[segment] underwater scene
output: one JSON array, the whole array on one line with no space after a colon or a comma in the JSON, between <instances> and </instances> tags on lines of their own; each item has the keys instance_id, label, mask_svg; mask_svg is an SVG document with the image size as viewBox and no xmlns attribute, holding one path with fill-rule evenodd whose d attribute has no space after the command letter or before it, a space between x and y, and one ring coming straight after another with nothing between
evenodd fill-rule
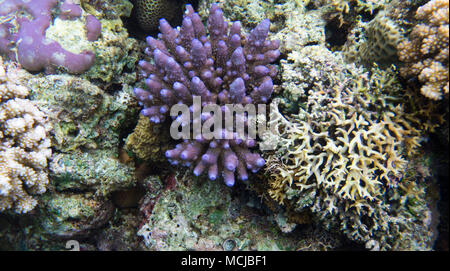
<instances>
[{"instance_id":1,"label":"underwater scene","mask_svg":"<svg viewBox=\"0 0 450 271\"><path fill-rule=\"evenodd\" d=\"M448 207L449 145L449 0L42 0L0 0L0 251L442 251L448 251L449 211Z\"/></svg>"}]
</instances>

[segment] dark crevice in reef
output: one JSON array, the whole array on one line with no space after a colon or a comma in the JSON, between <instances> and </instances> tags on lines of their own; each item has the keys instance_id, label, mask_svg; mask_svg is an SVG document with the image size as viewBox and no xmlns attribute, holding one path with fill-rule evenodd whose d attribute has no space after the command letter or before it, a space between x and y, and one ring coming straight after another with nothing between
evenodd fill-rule
<instances>
[{"instance_id":1,"label":"dark crevice in reef","mask_svg":"<svg viewBox=\"0 0 450 271\"><path fill-rule=\"evenodd\" d=\"M125 142L128 136L132 133L133 133L134 129L137 125L137 124L139 117L139 111L136 115L124 122L120 128L119 133L119 148L122 148L125 144Z\"/></svg>"},{"instance_id":2,"label":"dark crevice in reef","mask_svg":"<svg viewBox=\"0 0 450 271\"><path fill-rule=\"evenodd\" d=\"M361 20L364 22L368 22L375 18L379 11L379 9L376 9L372 11L372 13L368 11L362 11L359 13L357 14L361 16Z\"/></svg>"},{"instance_id":3,"label":"dark crevice in reef","mask_svg":"<svg viewBox=\"0 0 450 271\"><path fill-rule=\"evenodd\" d=\"M364 244L353 241L342 235L340 237L339 239L341 242L340 246L334 249L334 251L368 251ZM339 236L339 234L337 234L336 238L338 238Z\"/></svg>"},{"instance_id":4,"label":"dark crevice in reef","mask_svg":"<svg viewBox=\"0 0 450 271\"><path fill-rule=\"evenodd\" d=\"M305 7L307 11L313 10L318 8L317 7L315 1L309 1L309 3L305 6L307 7Z\"/></svg>"},{"instance_id":5,"label":"dark crevice in reef","mask_svg":"<svg viewBox=\"0 0 450 271\"><path fill-rule=\"evenodd\" d=\"M105 88L104 86L104 91L109 94L113 95L113 94L122 90L122 84L120 83L108 83L110 84L106 84Z\"/></svg>"},{"instance_id":6,"label":"dark crevice in reef","mask_svg":"<svg viewBox=\"0 0 450 271\"><path fill-rule=\"evenodd\" d=\"M340 20L336 17L327 22L325 26L325 30L326 40L327 43L329 48L339 47L344 45L347 40L347 38L349 31L349 25L344 24L340 25L339 21Z\"/></svg>"},{"instance_id":7,"label":"dark crevice in reef","mask_svg":"<svg viewBox=\"0 0 450 271\"><path fill-rule=\"evenodd\" d=\"M439 223L437 226L438 235L434 244L434 249L438 251L449 251L449 199L448 195L449 191L449 160L450 162L448 139L444 136L448 136L448 132L443 132L446 128L448 131L448 113L445 118L445 124L438 128L437 132L431 135L424 147L428 149L427 153L432 153L432 159L430 167L432 170L433 178L436 180L439 191L439 200L437 204L437 210L439 213Z\"/></svg>"},{"instance_id":8,"label":"dark crevice in reef","mask_svg":"<svg viewBox=\"0 0 450 271\"><path fill-rule=\"evenodd\" d=\"M448 173L447 176L438 176L440 192L440 196L441 198L438 204L438 209L440 213L440 221L438 227L438 234L434 249L438 251L448 251L449 249L449 209L448 186ZM448 163L447 165L447 172L448 170Z\"/></svg>"}]
</instances>

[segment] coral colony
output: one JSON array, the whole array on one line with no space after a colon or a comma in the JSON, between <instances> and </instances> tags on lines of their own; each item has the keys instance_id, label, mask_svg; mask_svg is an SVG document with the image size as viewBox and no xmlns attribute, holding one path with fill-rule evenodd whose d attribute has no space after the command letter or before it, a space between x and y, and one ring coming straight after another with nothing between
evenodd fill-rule
<instances>
[{"instance_id":1,"label":"coral colony","mask_svg":"<svg viewBox=\"0 0 450 271\"><path fill-rule=\"evenodd\" d=\"M417 76L419 81L423 84L420 90L421 94L430 99L435 100L440 100L449 93L449 75L448 71L449 55L449 0L432 0L416 10L415 19L423 20L424 22L415 26L410 34L409 39L404 40L398 45L399 57L406 64L399 70L405 78Z\"/></svg>"},{"instance_id":2,"label":"coral colony","mask_svg":"<svg viewBox=\"0 0 450 271\"><path fill-rule=\"evenodd\" d=\"M13 65L5 69L2 58L0 56L0 212L9 209L13 209L18 213L27 213L37 205L38 201L34 196L45 192L49 180L46 173L47 161L51 156L50 139L45 135L50 128L43 113L29 100L25 98L28 94L30 90L16 81L18 71Z\"/></svg>"},{"instance_id":3,"label":"coral colony","mask_svg":"<svg viewBox=\"0 0 450 271\"><path fill-rule=\"evenodd\" d=\"M248 36L241 35L241 22L234 22L229 26L217 5L212 4L207 24L208 36L199 15L188 5L180 29L173 29L165 19L160 20L158 40L148 36L146 53L153 58L153 63L140 60L139 64L146 78L145 82L147 89L135 88L135 94L144 108L141 113L155 123L164 122L173 105L182 104L190 106L190 111L194 113L198 111L193 100L200 99L200 104L204 107L209 104L222 105L222 114L226 113L226 104L266 104L270 98L273 90L272 78L276 75L276 67L270 64L281 55L278 49L280 42L267 40L270 22L266 19L253 29ZM194 165L194 174L198 176L206 170L210 179L215 180L221 173L227 186L234 186L236 173L240 180L248 180L248 171L256 172L266 163L259 154L253 153L248 149L255 146L255 140L251 139L244 140L234 133L231 139L208 139L203 136L197 136L190 140L186 139L175 148L166 152L166 156L173 164ZM181 126L185 126L188 120L183 115L173 117ZM203 113L200 119L204 123L214 116ZM221 134L228 138L230 131L222 129ZM195 115L191 124L197 125Z\"/></svg>"},{"instance_id":4,"label":"coral colony","mask_svg":"<svg viewBox=\"0 0 450 271\"><path fill-rule=\"evenodd\" d=\"M54 0L26 1L16 0L6 0L1 3L0 16L10 17L12 21L22 11L32 15L33 19L31 20L25 16L19 17L15 20L16 23L7 22L0 24L0 53L7 55L10 59L18 61L23 67L29 71L41 71L42 69L51 70L57 67L62 67L68 72L74 74L79 74L89 69L94 64L95 56L91 51L84 51L79 54L72 53L62 48L60 44L45 37L45 32L52 21L52 10L62 1ZM78 5L74 4L69 1L66 1L60 5L60 18L64 20L70 20L81 17L82 11ZM92 15L86 16L86 33L89 41L94 41L99 37L101 26L99 21Z\"/></svg>"}]
</instances>

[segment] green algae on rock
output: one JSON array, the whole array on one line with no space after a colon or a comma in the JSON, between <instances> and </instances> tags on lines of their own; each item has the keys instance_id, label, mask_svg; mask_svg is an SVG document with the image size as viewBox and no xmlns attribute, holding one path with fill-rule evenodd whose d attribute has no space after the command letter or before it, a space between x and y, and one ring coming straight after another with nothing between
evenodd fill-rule
<instances>
[{"instance_id":1,"label":"green algae on rock","mask_svg":"<svg viewBox=\"0 0 450 271\"><path fill-rule=\"evenodd\" d=\"M230 189L216 182L199 182L198 178L186 173L178 173L176 177L177 188L162 191L145 223L138 231L138 235L143 237L146 247L151 250L224 250L223 244L228 240L232 240L235 244L232 250L284 250L295 249L297 240L294 234L290 237L282 234L272 215L255 215L253 209L235 199L231 196Z\"/></svg>"},{"instance_id":2,"label":"green algae on rock","mask_svg":"<svg viewBox=\"0 0 450 271\"><path fill-rule=\"evenodd\" d=\"M130 1L126 0L80 0L80 4L86 12L95 16L99 18L112 19L118 19L122 17L130 17L132 11L133 5Z\"/></svg>"},{"instance_id":3,"label":"green algae on rock","mask_svg":"<svg viewBox=\"0 0 450 271\"><path fill-rule=\"evenodd\" d=\"M52 140L57 150L65 152L75 150L81 147L89 149L106 148L113 148L119 145L119 134L121 126L129 118L136 114L135 103L127 89L118 92L113 95L106 93L100 88L86 80L76 77L68 75L49 75L44 77L36 76L29 77L28 85L36 90L31 94L32 99L38 101L39 105L48 115L54 124L53 130L51 132L53 136Z\"/></svg>"},{"instance_id":4,"label":"green algae on rock","mask_svg":"<svg viewBox=\"0 0 450 271\"><path fill-rule=\"evenodd\" d=\"M103 150L98 151L84 152L73 152L69 154L61 153L54 155L53 160L50 165L51 173L55 188L60 191L68 190L91 191L97 195L104 196L109 195L111 192L131 187L137 182L134 176L134 169L126 165L121 163L113 157L111 151Z\"/></svg>"}]
</instances>

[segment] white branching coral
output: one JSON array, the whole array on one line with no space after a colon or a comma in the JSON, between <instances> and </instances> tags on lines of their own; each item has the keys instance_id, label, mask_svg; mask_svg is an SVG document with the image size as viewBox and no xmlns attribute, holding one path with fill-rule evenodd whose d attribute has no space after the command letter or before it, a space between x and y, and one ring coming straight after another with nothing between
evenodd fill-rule
<instances>
[{"instance_id":1,"label":"white branching coral","mask_svg":"<svg viewBox=\"0 0 450 271\"><path fill-rule=\"evenodd\" d=\"M48 181L46 169L47 167L47 160L51 157L50 140L46 137L46 133L49 128L44 115L31 101L25 98L29 92L28 88L17 83L15 79L16 68L12 66L7 67L0 57L0 212L9 209L13 209L18 213L25 213L30 211L36 206L37 202L33 195L45 193Z\"/></svg>"}]
</instances>

